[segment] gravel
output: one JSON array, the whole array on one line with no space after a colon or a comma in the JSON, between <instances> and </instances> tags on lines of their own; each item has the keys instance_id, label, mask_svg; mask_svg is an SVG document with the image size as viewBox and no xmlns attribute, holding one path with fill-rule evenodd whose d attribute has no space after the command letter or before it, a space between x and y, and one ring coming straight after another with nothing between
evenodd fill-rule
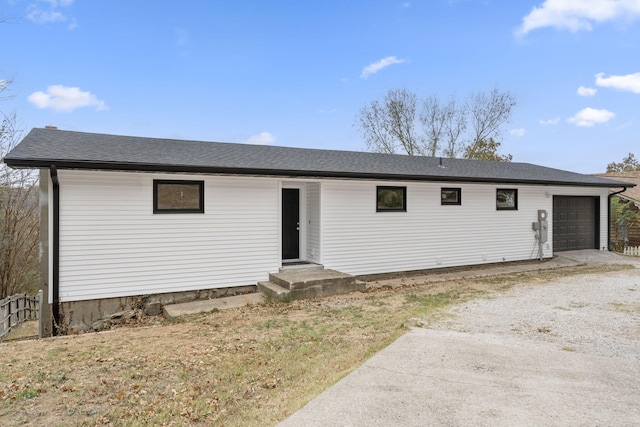
<instances>
[{"instance_id":1,"label":"gravel","mask_svg":"<svg viewBox=\"0 0 640 427\"><path fill-rule=\"evenodd\" d=\"M504 336L514 340L521 346L538 346L544 342L565 350L601 356L618 357L633 360L640 360L640 269L617 272L566 277L549 283L520 285L486 299L478 299L456 306L448 311L455 316L429 326L429 328L474 333L484 333Z\"/></svg>"}]
</instances>

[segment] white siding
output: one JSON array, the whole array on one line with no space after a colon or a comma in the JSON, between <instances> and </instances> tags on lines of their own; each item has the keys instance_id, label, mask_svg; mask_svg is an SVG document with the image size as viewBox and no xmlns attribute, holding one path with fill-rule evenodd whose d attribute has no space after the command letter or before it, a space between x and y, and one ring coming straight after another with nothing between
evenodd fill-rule
<instances>
[{"instance_id":1,"label":"white siding","mask_svg":"<svg viewBox=\"0 0 640 427\"><path fill-rule=\"evenodd\" d=\"M268 271L276 271L280 264L279 229L278 180L262 178L87 171L60 171L60 292L62 301L68 301L248 285L266 279ZM205 214L152 214L152 183L154 179L180 179L201 180L205 181Z\"/></svg>"},{"instance_id":2,"label":"white siding","mask_svg":"<svg viewBox=\"0 0 640 427\"><path fill-rule=\"evenodd\" d=\"M62 301L69 301L250 285L262 280L281 266L280 215L280 195L282 184L293 185L274 178L60 170L60 295ZM600 248L607 246L607 189L571 187L346 180L307 180L298 183L304 194L301 204L304 224L302 239L306 259L350 274L367 274L534 259L538 257L537 241L531 227L539 209L546 209L552 219L553 195L600 196ZM153 179L203 180L205 184L205 214L153 214ZM407 212L376 212L376 188L379 184L407 186ZM496 188L518 188L518 211L496 211ZM462 206L441 206L441 187L458 187L462 189ZM548 241L544 248L544 257L552 256L553 228L550 221Z\"/></svg>"},{"instance_id":3,"label":"white siding","mask_svg":"<svg viewBox=\"0 0 640 427\"><path fill-rule=\"evenodd\" d=\"M321 228L320 219L321 204L320 197L320 183L316 182L308 182L306 185L306 259L307 261L319 263L321 258L320 230Z\"/></svg>"},{"instance_id":4,"label":"white siding","mask_svg":"<svg viewBox=\"0 0 640 427\"><path fill-rule=\"evenodd\" d=\"M539 209L548 210L551 219L553 194L580 195L599 195L604 198L601 202L601 246L606 246L606 189L592 189L512 185L402 182L350 181L328 180L322 183L322 261L325 266L353 274L365 274L457 266L538 258L538 249L532 225ZM376 212L376 185L398 185L407 187L407 212ZM518 211L496 211L496 188L518 188ZM441 187L458 187L462 189L462 206L441 206ZM552 255L552 235L550 230L548 243L544 248L544 258Z\"/></svg>"}]
</instances>

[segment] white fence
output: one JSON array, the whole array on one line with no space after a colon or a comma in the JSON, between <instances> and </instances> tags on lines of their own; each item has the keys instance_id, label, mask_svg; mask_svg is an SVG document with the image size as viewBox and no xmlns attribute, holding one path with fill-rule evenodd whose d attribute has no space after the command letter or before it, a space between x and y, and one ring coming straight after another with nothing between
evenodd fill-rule
<instances>
[{"instance_id":1,"label":"white fence","mask_svg":"<svg viewBox=\"0 0 640 427\"><path fill-rule=\"evenodd\" d=\"M41 291L35 296L29 296L25 294L16 294L8 297L0 301L0 338L10 332L11 328L16 326L23 322L30 320L35 320L39 318L40 310Z\"/></svg>"},{"instance_id":2,"label":"white fence","mask_svg":"<svg viewBox=\"0 0 640 427\"><path fill-rule=\"evenodd\" d=\"M634 247L625 246L624 249L624 255L639 256L640 256L640 246Z\"/></svg>"}]
</instances>

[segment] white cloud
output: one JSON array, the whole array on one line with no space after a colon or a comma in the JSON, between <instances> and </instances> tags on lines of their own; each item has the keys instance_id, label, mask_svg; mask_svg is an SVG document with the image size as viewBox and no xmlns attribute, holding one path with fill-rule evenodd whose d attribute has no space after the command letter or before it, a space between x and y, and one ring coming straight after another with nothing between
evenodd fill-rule
<instances>
[{"instance_id":1,"label":"white cloud","mask_svg":"<svg viewBox=\"0 0 640 427\"><path fill-rule=\"evenodd\" d=\"M590 127L596 124L606 123L614 117L616 114L605 109L601 109L585 108L577 113L566 121L573 123L577 126L582 127Z\"/></svg>"},{"instance_id":2,"label":"white cloud","mask_svg":"<svg viewBox=\"0 0 640 427\"><path fill-rule=\"evenodd\" d=\"M275 136L268 132L261 132L261 133L254 135L253 135L246 140L245 143L250 144L263 145L267 145L272 143L276 140Z\"/></svg>"},{"instance_id":3,"label":"white cloud","mask_svg":"<svg viewBox=\"0 0 640 427\"><path fill-rule=\"evenodd\" d=\"M322 109L318 110L318 113L323 114L329 114L336 113L337 111L337 109L333 108L335 109Z\"/></svg>"},{"instance_id":4,"label":"white cloud","mask_svg":"<svg viewBox=\"0 0 640 427\"><path fill-rule=\"evenodd\" d=\"M548 126L558 124L560 120L560 117L556 117L556 118L545 120L540 120L539 123L544 126Z\"/></svg>"},{"instance_id":5,"label":"white cloud","mask_svg":"<svg viewBox=\"0 0 640 427\"><path fill-rule=\"evenodd\" d=\"M34 8L30 8L27 17L28 19L37 24L42 24L56 22L62 22L68 20L62 13L55 11L44 11L40 9Z\"/></svg>"},{"instance_id":6,"label":"white cloud","mask_svg":"<svg viewBox=\"0 0 640 427\"><path fill-rule=\"evenodd\" d=\"M100 100L93 94L87 91L82 91L77 87L68 87L61 85L52 85L47 88L46 92L39 91L35 92L28 96L28 101L37 108L44 109L51 109L55 111L72 111L78 108L95 106L97 110L107 110L108 108L104 102Z\"/></svg>"},{"instance_id":7,"label":"white cloud","mask_svg":"<svg viewBox=\"0 0 640 427\"><path fill-rule=\"evenodd\" d=\"M37 24L42 24L68 21L69 19L66 15L59 11L59 8L67 7L71 6L74 0L39 0L39 3L30 4L27 9L27 18ZM67 28L71 30L77 28L77 24L75 18L72 18L70 23ZM40 7L40 3L47 3L48 7Z\"/></svg>"},{"instance_id":8,"label":"white cloud","mask_svg":"<svg viewBox=\"0 0 640 427\"><path fill-rule=\"evenodd\" d=\"M580 86L577 90L577 94L584 97L590 97L595 95L597 91L597 89L583 86Z\"/></svg>"},{"instance_id":9,"label":"white cloud","mask_svg":"<svg viewBox=\"0 0 640 427\"><path fill-rule=\"evenodd\" d=\"M181 28L175 28L174 31L176 38L176 44L181 47L187 45L189 38L189 33L185 30Z\"/></svg>"},{"instance_id":10,"label":"white cloud","mask_svg":"<svg viewBox=\"0 0 640 427\"><path fill-rule=\"evenodd\" d=\"M47 3L51 5L51 7L65 7L70 6L73 2L75 0L39 0L46 3Z\"/></svg>"},{"instance_id":11,"label":"white cloud","mask_svg":"<svg viewBox=\"0 0 640 427\"><path fill-rule=\"evenodd\" d=\"M612 21L631 21L640 19L640 1L636 0L545 0L540 6L534 7L532 11L523 18L521 26L516 30L516 35L523 36L533 30L546 27L553 27L557 29L565 29L575 33L581 30L592 31L592 23Z\"/></svg>"},{"instance_id":12,"label":"white cloud","mask_svg":"<svg viewBox=\"0 0 640 427\"><path fill-rule=\"evenodd\" d=\"M519 128L517 129L513 129L509 131L509 134L516 137L521 137L525 135L526 131L524 128Z\"/></svg>"},{"instance_id":13,"label":"white cloud","mask_svg":"<svg viewBox=\"0 0 640 427\"><path fill-rule=\"evenodd\" d=\"M407 61L403 59L399 59L395 56L389 56L371 64L367 66L363 69L361 73L360 78L367 79L370 75L374 74L387 67L394 64L399 64Z\"/></svg>"},{"instance_id":14,"label":"white cloud","mask_svg":"<svg viewBox=\"0 0 640 427\"><path fill-rule=\"evenodd\" d=\"M0 79L0 92L9 86L9 82L8 80L4 80Z\"/></svg>"},{"instance_id":15,"label":"white cloud","mask_svg":"<svg viewBox=\"0 0 640 427\"><path fill-rule=\"evenodd\" d=\"M618 90L627 91L640 94L640 72L638 73L625 75L604 77L604 73L596 74L596 84L597 86L613 88Z\"/></svg>"},{"instance_id":16,"label":"white cloud","mask_svg":"<svg viewBox=\"0 0 640 427\"><path fill-rule=\"evenodd\" d=\"M409 2L404 2L402 5L403 8L409 8L411 5L411 3Z\"/></svg>"},{"instance_id":17,"label":"white cloud","mask_svg":"<svg viewBox=\"0 0 640 427\"><path fill-rule=\"evenodd\" d=\"M69 25L68 24L67 29L72 30L73 30L79 27L78 26L77 22L75 18L71 18Z\"/></svg>"}]
</instances>

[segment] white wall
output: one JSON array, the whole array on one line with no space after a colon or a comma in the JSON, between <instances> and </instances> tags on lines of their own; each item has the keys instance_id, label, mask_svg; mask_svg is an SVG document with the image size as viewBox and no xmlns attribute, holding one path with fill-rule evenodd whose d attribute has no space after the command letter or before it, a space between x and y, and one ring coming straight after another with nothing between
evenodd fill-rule
<instances>
[{"instance_id":1,"label":"white wall","mask_svg":"<svg viewBox=\"0 0 640 427\"><path fill-rule=\"evenodd\" d=\"M279 189L277 180L264 178L138 173L59 170L60 188L60 292L62 301L68 301L249 285L266 279L269 271L276 271L280 265L279 228ZM153 214L153 179L174 179L205 180L205 214Z\"/></svg>"},{"instance_id":2,"label":"white wall","mask_svg":"<svg viewBox=\"0 0 640 427\"><path fill-rule=\"evenodd\" d=\"M601 196L601 246L606 246L606 189L585 189L570 187L554 187L510 185L442 183L355 181L342 180L327 180L322 183L322 223L323 265L352 274L366 274L534 259L538 257L538 246L531 223L537 220L537 210L546 209L552 218L553 194ZM407 187L407 212L376 212L376 185L395 185ZM518 188L518 211L496 211L496 188ZM441 206L441 187L462 187L462 206ZM552 234L550 229L548 244L544 247L543 257L552 257Z\"/></svg>"},{"instance_id":3,"label":"white wall","mask_svg":"<svg viewBox=\"0 0 640 427\"><path fill-rule=\"evenodd\" d=\"M321 259L321 217L320 182L307 182L305 187L306 191L306 261L319 263Z\"/></svg>"},{"instance_id":4,"label":"white wall","mask_svg":"<svg viewBox=\"0 0 640 427\"><path fill-rule=\"evenodd\" d=\"M60 170L60 289L62 301L69 301L250 285L262 280L281 266L280 207L282 180L275 178ZM600 196L600 248L607 246L607 189L570 187L345 180L307 180L298 184L306 191L304 206L306 223L303 231L306 259L350 274L366 274L534 259L538 257L537 241L531 227L539 209L546 209L552 219L553 195ZM205 180L205 214L153 214L153 179ZM407 186L407 212L376 212L376 189L378 185ZM517 188L519 209L515 211L497 211L495 204L496 188ZM441 206L441 187L462 187L462 206ZM552 257L552 224L543 256Z\"/></svg>"}]
</instances>

